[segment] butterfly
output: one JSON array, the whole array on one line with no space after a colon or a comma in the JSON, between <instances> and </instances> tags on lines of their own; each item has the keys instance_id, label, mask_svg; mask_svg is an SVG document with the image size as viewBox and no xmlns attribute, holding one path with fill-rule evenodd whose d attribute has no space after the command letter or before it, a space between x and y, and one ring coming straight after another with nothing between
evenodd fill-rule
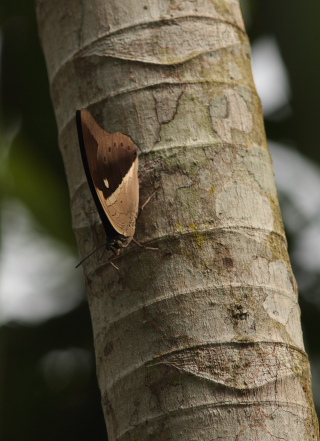
<instances>
[{"instance_id":1,"label":"butterfly","mask_svg":"<svg viewBox=\"0 0 320 441\"><path fill-rule=\"evenodd\" d=\"M106 243L100 246L79 263L77 267L97 250L104 246L118 256L121 249L127 246L133 238L135 230L139 209L138 153L138 147L130 137L119 132L111 133L100 127L87 109L76 111L76 118L79 142L83 165L89 186L99 214L107 237Z\"/></svg>"}]
</instances>

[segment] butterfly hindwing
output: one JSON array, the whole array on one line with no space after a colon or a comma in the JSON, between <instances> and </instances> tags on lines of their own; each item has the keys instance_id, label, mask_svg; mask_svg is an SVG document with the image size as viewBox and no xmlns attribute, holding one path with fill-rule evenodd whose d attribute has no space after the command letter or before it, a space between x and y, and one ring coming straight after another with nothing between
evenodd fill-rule
<instances>
[{"instance_id":1,"label":"butterfly hindwing","mask_svg":"<svg viewBox=\"0 0 320 441\"><path fill-rule=\"evenodd\" d=\"M83 162L89 184L108 238L112 236L121 235L128 238L124 246L128 244L134 235L136 219L138 214L139 200L138 166L137 147L131 138L119 132L111 133L101 128L87 110L77 111L78 130Z\"/></svg>"}]
</instances>

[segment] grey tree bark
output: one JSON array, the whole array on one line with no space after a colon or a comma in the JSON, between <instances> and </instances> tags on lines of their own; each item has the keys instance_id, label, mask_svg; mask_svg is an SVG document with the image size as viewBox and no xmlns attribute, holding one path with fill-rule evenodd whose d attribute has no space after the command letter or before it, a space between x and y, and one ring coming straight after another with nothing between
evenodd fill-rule
<instances>
[{"instance_id":1,"label":"grey tree bark","mask_svg":"<svg viewBox=\"0 0 320 441\"><path fill-rule=\"evenodd\" d=\"M76 135L75 109L88 108L107 131L120 131L131 136L140 148L140 181L142 202L158 187L158 191L138 221L136 237L140 242L160 247L160 252L141 250L132 245L118 261L119 272L95 255L83 265L93 326L98 378L110 441L273 440L303 441L318 440L318 429L311 391L309 362L303 346L296 283L291 269L263 124L261 105L252 79L249 44L237 0L98 0L92 1L36 0L39 30L46 59L61 148L70 189L74 228L82 256L106 240L83 172Z\"/></svg>"}]
</instances>

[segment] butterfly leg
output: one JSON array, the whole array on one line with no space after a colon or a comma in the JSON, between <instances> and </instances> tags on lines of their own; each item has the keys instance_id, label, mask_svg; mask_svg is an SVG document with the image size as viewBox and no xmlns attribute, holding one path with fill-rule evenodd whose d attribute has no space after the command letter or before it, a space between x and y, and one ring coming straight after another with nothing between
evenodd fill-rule
<instances>
[{"instance_id":1,"label":"butterfly leg","mask_svg":"<svg viewBox=\"0 0 320 441\"><path fill-rule=\"evenodd\" d=\"M137 220L138 220L142 212L145 207L149 202L154 195L155 195L159 188L158 188L151 194L145 202L140 208L137 218ZM149 250L159 250L159 248L155 248L146 246L142 244L141 244L133 238L132 237L133 242L140 247Z\"/></svg>"},{"instance_id":2,"label":"butterfly leg","mask_svg":"<svg viewBox=\"0 0 320 441\"><path fill-rule=\"evenodd\" d=\"M120 257L120 253L116 251L115 250L113 247L110 248L111 250L114 254L113 256L109 257L108 261L116 270L120 272L119 268L111 261L117 259Z\"/></svg>"},{"instance_id":3,"label":"butterfly leg","mask_svg":"<svg viewBox=\"0 0 320 441\"><path fill-rule=\"evenodd\" d=\"M99 259L99 261L102 260L103 257L107 249L107 247L105 247L105 248Z\"/></svg>"},{"instance_id":4,"label":"butterfly leg","mask_svg":"<svg viewBox=\"0 0 320 441\"><path fill-rule=\"evenodd\" d=\"M112 257L108 259L108 261L116 270L120 271L118 267L110 260L113 258L117 258L118 256L116 253L116 257L112 256ZM99 260L101 260L103 257L105 253L108 248L106 247L101 256ZM112 251L114 252L113 249Z\"/></svg>"},{"instance_id":5,"label":"butterfly leg","mask_svg":"<svg viewBox=\"0 0 320 441\"><path fill-rule=\"evenodd\" d=\"M137 221L138 220L144 208L149 202L154 195L155 195L158 190L157 188L148 198L142 206L140 207L139 212L137 217Z\"/></svg>"},{"instance_id":6,"label":"butterfly leg","mask_svg":"<svg viewBox=\"0 0 320 441\"><path fill-rule=\"evenodd\" d=\"M118 271L120 271L118 267L111 261L108 262Z\"/></svg>"},{"instance_id":7,"label":"butterfly leg","mask_svg":"<svg viewBox=\"0 0 320 441\"><path fill-rule=\"evenodd\" d=\"M159 248L155 248L146 246L142 244L141 244L133 238L132 237L132 241L137 245L142 248L149 250L159 250Z\"/></svg>"}]
</instances>

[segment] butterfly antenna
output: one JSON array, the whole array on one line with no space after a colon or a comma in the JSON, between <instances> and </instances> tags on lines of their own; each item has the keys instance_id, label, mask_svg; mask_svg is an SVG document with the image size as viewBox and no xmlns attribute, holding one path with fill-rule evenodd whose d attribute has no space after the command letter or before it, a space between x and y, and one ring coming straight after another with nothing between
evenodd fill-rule
<instances>
[{"instance_id":1,"label":"butterfly antenna","mask_svg":"<svg viewBox=\"0 0 320 441\"><path fill-rule=\"evenodd\" d=\"M105 246L107 245L103 244L101 245L95 249L88 255L77 264L75 268L77 268L86 260L93 254L104 246ZM103 254L101 257L102 259Z\"/></svg>"}]
</instances>

